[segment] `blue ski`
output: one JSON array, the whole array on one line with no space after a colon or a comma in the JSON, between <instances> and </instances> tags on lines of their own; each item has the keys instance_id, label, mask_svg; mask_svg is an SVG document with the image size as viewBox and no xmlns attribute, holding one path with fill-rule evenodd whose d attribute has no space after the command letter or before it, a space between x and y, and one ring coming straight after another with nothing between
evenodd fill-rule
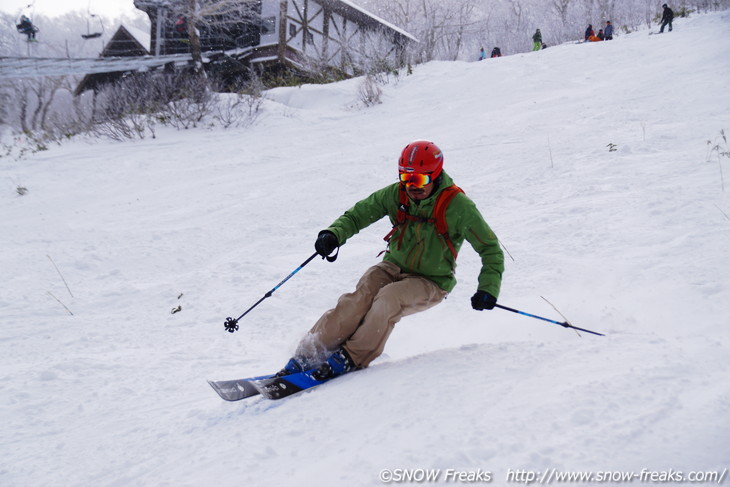
<instances>
[{"instance_id":1,"label":"blue ski","mask_svg":"<svg viewBox=\"0 0 730 487\"><path fill-rule=\"evenodd\" d=\"M252 384L264 398L275 400L283 398L317 386L332 379L318 380L311 375L318 369L314 368L309 370L280 377L271 377L253 381Z\"/></svg>"},{"instance_id":2,"label":"blue ski","mask_svg":"<svg viewBox=\"0 0 730 487\"><path fill-rule=\"evenodd\" d=\"M213 381L207 381L218 394L221 398L227 401L236 401L259 394L259 390L254 386L252 381L264 380L273 378L274 374L235 380Z\"/></svg>"}]
</instances>

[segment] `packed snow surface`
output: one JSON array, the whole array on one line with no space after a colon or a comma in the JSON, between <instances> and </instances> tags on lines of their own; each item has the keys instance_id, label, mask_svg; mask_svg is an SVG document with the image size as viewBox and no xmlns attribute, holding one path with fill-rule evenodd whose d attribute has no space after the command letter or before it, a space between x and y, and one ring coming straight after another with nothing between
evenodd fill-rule
<instances>
[{"instance_id":1,"label":"packed snow surface","mask_svg":"<svg viewBox=\"0 0 730 487\"><path fill-rule=\"evenodd\" d=\"M19 160L6 157L0 162L0 476L1 486L376 486L407 469L438 469L438 484L469 482L446 478L446 470L490 476L493 486L520 482L519 472L722 472L730 466L730 164L720 130L730 131L730 58L726 49L730 12L676 19L672 34L637 32L603 43L571 44L479 62L431 62L382 86L382 104L365 109L357 92L363 80L270 90L261 119L249 128L158 129L157 137L127 143L78 139ZM467 243L460 251L458 285L442 305L399 322L382 356L366 369L279 402L256 398L227 404L208 385L205 379L231 379L279 370L313 322L377 260L390 225L382 220L348 241L334 264L315 258L241 321L238 333L225 333L223 319L240 315L312 254L315 235L358 200L395 180L397 156L408 141L431 138L445 152L445 169L473 199L508 251L500 304L562 321L550 302L575 325L607 334L601 338L501 310L475 312L470 305L480 261Z\"/></svg>"}]
</instances>

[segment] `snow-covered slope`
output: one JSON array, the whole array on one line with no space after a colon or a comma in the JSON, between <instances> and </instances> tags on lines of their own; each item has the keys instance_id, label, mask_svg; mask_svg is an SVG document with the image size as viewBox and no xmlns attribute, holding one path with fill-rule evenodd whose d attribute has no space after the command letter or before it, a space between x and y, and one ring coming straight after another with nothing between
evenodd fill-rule
<instances>
[{"instance_id":1,"label":"snow-covered slope","mask_svg":"<svg viewBox=\"0 0 730 487\"><path fill-rule=\"evenodd\" d=\"M730 466L730 332L730 160L708 150L730 126L730 59L723 41L730 22L728 12L677 20L672 34L639 32L604 43L571 45L475 63L431 62L385 87L381 106L358 109L358 79L332 85L271 90L260 122L246 130L159 131L157 139L126 143L75 141L17 162L4 158L0 163L0 415L0 486L267 486L380 485L383 469L441 469L439 481L446 484L445 469L490 474L493 486L519 480L515 471L566 472L719 471ZM286 400L223 403L204 381L276 371L288 358L300 337L376 260L389 224L380 222L349 241L333 265L317 258L246 317L235 335L224 332L223 319L242 313L310 255L316 233L360 198L395 180L398 151L416 137L432 139L444 150L447 170L477 203L509 253L500 303L560 320L543 295L577 325L606 333L606 338L585 335L504 311L474 312L469 305L480 261L466 244L459 257L458 286L443 305L399 322L383 356L367 369Z\"/></svg>"}]
</instances>

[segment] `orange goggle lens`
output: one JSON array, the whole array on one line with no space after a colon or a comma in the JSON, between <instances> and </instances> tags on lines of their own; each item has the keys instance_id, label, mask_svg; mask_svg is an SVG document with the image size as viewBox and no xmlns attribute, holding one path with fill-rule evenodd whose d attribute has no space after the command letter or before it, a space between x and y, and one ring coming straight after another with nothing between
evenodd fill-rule
<instances>
[{"instance_id":1,"label":"orange goggle lens","mask_svg":"<svg viewBox=\"0 0 730 487\"><path fill-rule=\"evenodd\" d=\"M400 181L408 186L413 186L417 188L422 188L428 184L432 182L431 176L427 174L407 173L400 173Z\"/></svg>"}]
</instances>

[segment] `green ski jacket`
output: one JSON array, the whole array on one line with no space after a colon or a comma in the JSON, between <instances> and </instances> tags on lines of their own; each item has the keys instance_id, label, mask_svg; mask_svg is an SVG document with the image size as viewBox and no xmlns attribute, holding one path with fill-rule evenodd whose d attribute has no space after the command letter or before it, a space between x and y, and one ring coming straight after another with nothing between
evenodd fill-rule
<instances>
[{"instance_id":1,"label":"green ski jacket","mask_svg":"<svg viewBox=\"0 0 730 487\"><path fill-rule=\"evenodd\" d=\"M454 256L432 222L408 220L397 227L392 235L383 260L396 264L405 272L421 275L435 282L441 288L449 292L456 286L455 270L456 264ZM457 253L466 239L481 257L482 265L478 280L478 288L498 298L504 266L504 257L497 238L485 221L474 203L463 193L459 193L450 203L446 211L446 219L450 239ZM373 193L356 204L333 222L328 229L336 235L340 246L361 230L387 215L394 226L397 221L396 216L399 205L400 183L395 183ZM409 199L409 214L425 219L431 218L438 195L445 188L454 184L452 179L444 171L441 185L434 193L424 200L417 202Z\"/></svg>"}]
</instances>

